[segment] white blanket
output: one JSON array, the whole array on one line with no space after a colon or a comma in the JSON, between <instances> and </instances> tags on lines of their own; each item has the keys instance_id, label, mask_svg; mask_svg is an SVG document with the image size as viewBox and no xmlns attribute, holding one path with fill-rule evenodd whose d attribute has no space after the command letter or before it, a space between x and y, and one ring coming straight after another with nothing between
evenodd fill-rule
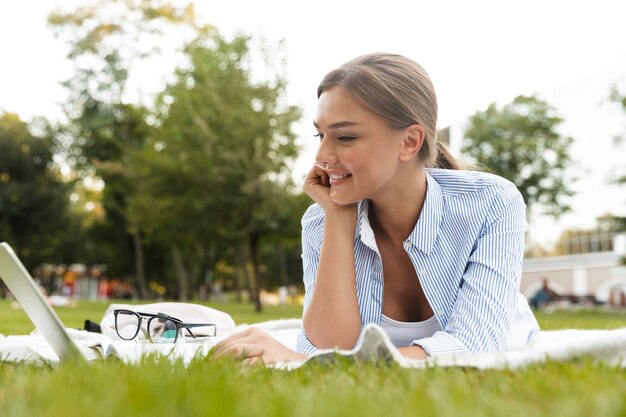
<instances>
[{"instance_id":1,"label":"white blanket","mask_svg":"<svg viewBox=\"0 0 626 417\"><path fill-rule=\"evenodd\" d=\"M275 364L276 368L289 370L311 363L332 363L340 357L356 362L396 363L403 367L420 368L435 366L457 366L483 369L496 368L517 368L549 360L566 362L585 355L626 368L626 328L611 330L571 330L541 331L529 344L525 350L512 352L444 354L423 360L410 360L400 354L379 326L369 325L364 328L361 347L353 351L320 351L304 362L290 362ZM127 363L137 363L143 356L151 354L164 355L173 360L180 360L186 365L195 357L207 355L215 343L225 336L214 338L200 342L190 341L173 344L155 344L140 342L115 340L103 335L68 329L75 342L94 349L93 358L113 356ZM0 337L0 359L5 361L44 364L58 364L58 358L40 334ZM265 322L253 325L268 332L288 347L295 349L296 338L302 324L300 319ZM250 326L243 325L235 327L235 332Z\"/></svg>"},{"instance_id":2,"label":"white blanket","mask_svg":"<svg viewBox=\"0 0 626 417\"><path fill-rule=\"evenodd\" d=\"M231 332L208 338L202 337L197 339L187 338L176 343L151 343L144 340L123 341L105 334L101 334L68 328L67 331L74 341L89 349L80 349L87 354L90 360L113 357L128 363L137 363L145 356L154 354L165 356L172 360L180 360L187 366L194 358L207 356L213 346L218 342L233 333L251 327L245 324L235 327ZM31 334L25 335L0 336L0 361L39 364L57 364L59 359L42 335L36 331ZM270 332L273 336L292 349L296 348L296 337L301 327L301 319L291 319L289 320L279 320L256 324L255 326Z\"/></svg>"},{"instance_id":3,"label":"white blanket","mask_svg":"<svg viewBox=\"0 0 626 417\"><path fill-rule=\"evenodd\" d=\"M626 328L611 330L569 330L541 331L527 346L524 350L518 351L490 353L462 353L437 355L424 360L414 360L406 358L392 345L384 331L379 326L371 324L365 327L361 346L355 351L320 351L303 363L287 363L278 365L278 367L292 369L309 362L333 363L340 356L356 362L365 362L396 363L405 368L423 368L435 366L447 367L454 366L487 369L517 368L549 360L558 361L568 361L584 356L593 357L626 368Z\"/></svg>"}]
</instances>

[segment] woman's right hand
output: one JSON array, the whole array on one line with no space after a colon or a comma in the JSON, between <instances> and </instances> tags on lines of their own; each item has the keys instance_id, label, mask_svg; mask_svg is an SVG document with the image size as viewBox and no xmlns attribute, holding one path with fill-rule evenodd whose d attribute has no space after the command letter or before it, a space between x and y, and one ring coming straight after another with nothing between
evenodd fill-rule
<instances>
[{"instance_id":1,"label":"woman's right hand","mask_svg":"<svg viewBox=\"0 0 626 417\"><path fill-rule=\"evenodd\" d=\"M328 174L324 168L320 164L315 163L307 175L303 186L304 192L325 210L330 206L334 204L330 198L330 179Z\"/></svg>"},{"instance_id":2,"label":"woman's right hand","mask_svg":"<svg viewBox=\"0 0 626 417\"><path fill-rule=\"evenodd\" d=\"M303 188L306 194L310 196L325 212L327 216L331 213L335 213L345 220L345 215L352 219L347 223L355 223L357 214L356 209L357 205L356 203L345 205L341 205L334 202L331 197L332 190L330 184L330 180L329 175L324 167L316 163L313 166L306 177Z\"/></svg>"}]
</instances>

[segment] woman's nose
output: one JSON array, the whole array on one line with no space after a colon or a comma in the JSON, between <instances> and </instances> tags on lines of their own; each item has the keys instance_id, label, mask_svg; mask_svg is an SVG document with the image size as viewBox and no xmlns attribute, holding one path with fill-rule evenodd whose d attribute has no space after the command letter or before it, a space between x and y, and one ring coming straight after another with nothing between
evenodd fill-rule
<instances>
[{"instance_id":1,"label":"woman's nose","mask_svg":"<svg viewBox=\"0 0 626 417\"><path fill-rule=\"evenodd\" d=\"M334 165L337 161L337 156L330 140L326 139L322 139L320 143L315 159L317 163L323 166Z\"/></svg>"}]
</instances>

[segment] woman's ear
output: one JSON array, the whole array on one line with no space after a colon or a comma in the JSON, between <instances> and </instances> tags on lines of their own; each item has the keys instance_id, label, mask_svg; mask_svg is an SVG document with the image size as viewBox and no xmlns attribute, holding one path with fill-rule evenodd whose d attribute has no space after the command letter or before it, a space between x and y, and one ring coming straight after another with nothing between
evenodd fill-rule
<instances>
[{"instance_id":1,"label":"woman's ear","mask_svg":"<svg viewBox=\"0 0 626 417\"><path fill-rule=\"evenodd\" d=\"M404 130L404 136L402 140L401 148L400 153L400 159L404 162L408 161L414 158L419 152L422 146L425 139L425 133L424 129L421 125L417 124L413 124Z\"/></svg>"}]
</instances>

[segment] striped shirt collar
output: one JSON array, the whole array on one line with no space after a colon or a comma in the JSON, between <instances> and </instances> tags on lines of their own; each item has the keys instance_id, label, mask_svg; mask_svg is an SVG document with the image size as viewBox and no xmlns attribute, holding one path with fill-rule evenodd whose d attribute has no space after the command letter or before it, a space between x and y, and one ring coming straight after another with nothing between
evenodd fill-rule
<instances>
[{"instance_id":1,"label":"striped shirt collar","mask_svg":"<svg viewBox=\"0 0 626 417\"><path fill-rule=\"evenodd\" d=\"M414 228L407 240L415 247L419 250L428 255L434 245L438 232L442 217L444 204L442 192L440 186L432 177L428 172L426 172L427 186L427 193L422 211ZM364 244L373 250L378 251L373 230L368 218L370 200L363 200L358 203L358 212L357 235Z\"/></svg>"}]
</instances>

